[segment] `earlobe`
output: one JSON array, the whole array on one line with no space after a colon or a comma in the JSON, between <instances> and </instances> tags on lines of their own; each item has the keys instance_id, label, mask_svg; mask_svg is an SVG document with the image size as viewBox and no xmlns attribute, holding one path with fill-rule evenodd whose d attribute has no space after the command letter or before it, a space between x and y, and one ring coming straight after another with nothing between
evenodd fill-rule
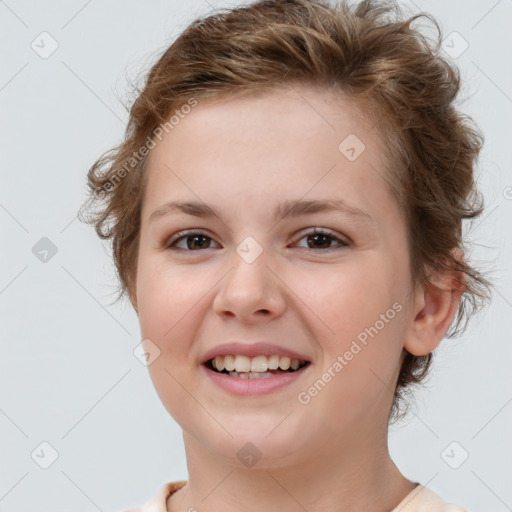
<instances>
[{"instance_id":1,"label":"earlobe","mask_svg":"<svg viewBox=\"0 0 512 512\"><path fill-rule=\"evenodd\" d=\"M431 353L439 344L448 330L456 312L462 295L464 291L465 273L453 271L445 271L430 277L430 283L422 290L418 290L413 306L409 328L405 339L404 348L413 355L419 356Z\"/></svg>"}]
</instances>

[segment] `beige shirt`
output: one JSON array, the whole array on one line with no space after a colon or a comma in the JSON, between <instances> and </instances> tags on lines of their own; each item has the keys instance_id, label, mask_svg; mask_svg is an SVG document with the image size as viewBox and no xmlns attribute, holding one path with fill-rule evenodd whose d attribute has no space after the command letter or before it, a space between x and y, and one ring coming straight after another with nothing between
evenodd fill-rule
<instances>
[{"instance_id":1,"label":"beige shirt","mask_svg":"<svg viewBox=\"0 0 512 512\"><path fill-rule=\"evenodd\" d=\"M464 508L445 502L435 493L423 485L419 484L413 491L406 496L398 506L394 508L391 512L467 512ZM161 487L153 498L142 507L125 510L125 512L167 512L166 505L166 501L169 495L178 490L185 485L188 481L178 481L174 482L170 482Z\"/></svg>"}]
</instances>

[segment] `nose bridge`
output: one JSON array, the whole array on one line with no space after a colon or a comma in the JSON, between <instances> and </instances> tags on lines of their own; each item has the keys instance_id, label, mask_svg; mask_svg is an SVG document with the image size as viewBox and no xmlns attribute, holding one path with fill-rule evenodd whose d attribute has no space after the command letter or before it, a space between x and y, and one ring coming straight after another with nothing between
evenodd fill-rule
<instances>
[{"instance_id":1,"label":"nose bridge","mask_svg":"<svg viewBox=\"0 0 512 512\"><path fill-rule=\"evenodd\" d=\"M224 283L215 299L215 305L217 312L230 311L237 316L249 315L263 309L271 312L276 313L284 306L284 300L279 285L279 281L275 276L272 268L274 259L269 248L262 245L253 236L248 236L237 245L230 260L231 269L225 277Z\"/></svg>"}]
</instances>

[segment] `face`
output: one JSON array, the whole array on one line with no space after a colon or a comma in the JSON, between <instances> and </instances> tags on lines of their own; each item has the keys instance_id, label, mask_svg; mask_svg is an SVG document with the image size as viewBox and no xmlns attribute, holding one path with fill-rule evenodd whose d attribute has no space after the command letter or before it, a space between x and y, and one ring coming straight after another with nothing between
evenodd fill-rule
<instances>
[{"instance_id":1,"label":"face","mask_svg":"<svg viewBox=\"0 0 512 512\"><path fill-rule=\"evenodd\" d=\"M333 448L369 446L368 439L385 434L409 316L406 300L411 288L405 224L385 177L385 158L376 132L351 102L316 90L282 89L246 97L199 104L150 151L142 215L136 286L136 298L142 336L150 352L160 354L148 367L159 398L190 439L201 449L220 460L240 466L239 450L251 441L268 467L298 462L332 452ZM217 352L235 356L259 341L276 347L259 346L247 355L295 355L307 364L296 371L261 379L248 379L216 373L202 362ZM164 208L168 202L197 203L202 207ZM243 347L219 347L234 342ZM317 206L336 203L336 209Z\"/></svg>"}]
</instances>

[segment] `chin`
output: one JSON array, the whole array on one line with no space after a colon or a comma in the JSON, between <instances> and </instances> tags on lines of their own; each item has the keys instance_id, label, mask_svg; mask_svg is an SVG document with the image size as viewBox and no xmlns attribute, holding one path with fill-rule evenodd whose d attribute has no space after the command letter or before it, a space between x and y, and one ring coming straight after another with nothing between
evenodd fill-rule
<instances>
[{"instance_id":1,"label":"chin","mask_svg":"<svg viewBox=\"0 0 512 512\"><path fill-rule=\"evenodd\" d=\"M209 438L203 437L202 444L206 447L213 457L238 468L245 466L249 469L273 469L296 464L299 458L302 460L313 443L305 434L304 430L300 432L292 432L283 426L287 420L282 417L271 423L267 419L263 420L260 416L259 421L252 418L245 420L239 419L236 430L231 423L229 429L232 438L219 427L216 431L217 436L211 437L212 431L200 433Z\"/></svg>"}]
</instances>

